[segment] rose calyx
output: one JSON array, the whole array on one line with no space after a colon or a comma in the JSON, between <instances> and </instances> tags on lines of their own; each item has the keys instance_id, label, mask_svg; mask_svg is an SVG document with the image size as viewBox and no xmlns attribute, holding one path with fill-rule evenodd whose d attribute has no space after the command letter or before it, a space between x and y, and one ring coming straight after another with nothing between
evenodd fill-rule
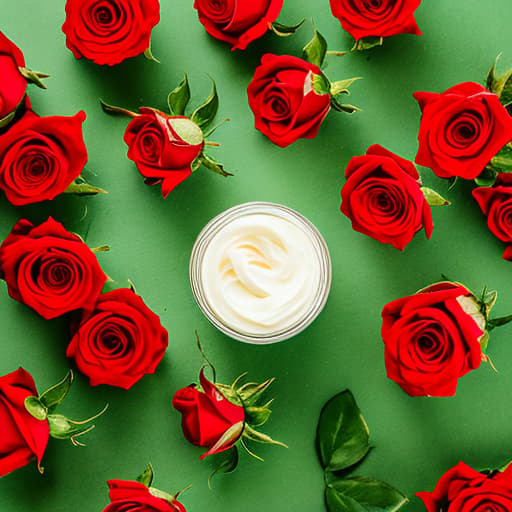
<instances>
[{"instance_id":1,"label":"rose calyx","mask_svg":"<svg viewBox=\"0 0 512 512\"><path fill-rule=\"evenodd\" d=\"M92 422L103 414L108 409L108 403L104 409L97 414L83 421L75 421L55 412L65 398L68 394L74 379L74 373L70 370L64 379L38 396L30 396L25 399L25 409L36 419L42 421L48 421L51 437L63 440L69 439L75 447L84 445L76 439L90 432L95 426Z\"/></svg>"}]
</instances>

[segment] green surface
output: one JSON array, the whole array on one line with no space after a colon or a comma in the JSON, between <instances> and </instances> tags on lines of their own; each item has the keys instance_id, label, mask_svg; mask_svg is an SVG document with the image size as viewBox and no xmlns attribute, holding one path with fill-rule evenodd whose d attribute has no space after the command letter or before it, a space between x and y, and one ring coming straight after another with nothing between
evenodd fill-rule
<instances>
[{"instance_id":1,"label":"green surface","mask_svg":"<svg viewBox=\"0 0 512 512\"><path fill-rule=\"evenodd\" d=\"M38 224L50 214L70 228L85 235L91 247L110 243L112 252L98 255L104 270L121 284L130 278L149 305L160 315L172 338L169 350L154 376L147 376L128 392L103 386L92 389L81 374L61 410L73 417L92 415L109 401L110 409L87 439L87 448L75 448L68 442L51 440L44 459L45 474L41 477L33 464L0 480L0 509L4 512L101 511L107 503L107 478L134 478L151 460L156 472L155 486L172 492L193 484L182 500L189 511L323 511L323 476L314 449L315 428L321 408L330 397L348 386L353 392L371 429L371 441L376 448L357 473L384 480L408 494L432 488L441 474L462 459L476 468L500 465L512 457L510 393L512 382L512 326L492 332L489 353L500 373L485 365L462 379L455 399L412 399L385 376L379 314L385 303L438 280L442 273L479 291L484 284L500 290L495 315L512 313L512 264L500 259L504 246L490 234L466 183L448 192L446 184L427 175L424 179L454 203L434 211L435 229L431 242L420 232L403 253L352 231L348 220L339 213L339 193L347 160L377 142L411 160L416 153L419 110L411 94L417 90L441 91L463 80L482 81L497 54L503 52L502 65L512 63L511 0L425 0L416 13L424 37L397 36L368 53L329 58L327 72L332 79L364 76L352 88L351 101L364 110L351 116L331 112L315 141L301 141L282 151L255 130L245 91L261 55L266 51L297 54L312 35L307 24L295 36L283 41L270 34L243 52L234 52L205 33L189 0L162 1L162 19L153 36L153 51L161 66L137 57L112 69L73 59L60 28L64 20L64 1L1 0L1 29L23 49L29 67L50 73L47 92L30 88L33 106L40 115L70 115L83 108L87 113L85 134L90 156L86 178L111 194L86 199L67 197L33 207L15 208L0 198L0 239L5 238L15 221L24 216ZM252 200L274 201L295 208L313 221L326 238L333 260L333 290L324 312L308 330L291 341L264 347L245 345L225 337L211 326L194 303L188 280L188 259L194 239L208 220L230 206ZM195 104L210 93L209 73L218 83L221 116L233 120L214 135L223 146L210 152L236 174L229 180L201 169L163 201L159 189L146 187L132 162L128 161L122 137L127 120L108 117L99 108L98 99L133 109L141 105L164 108L168 92L179 83L187 70ZM206 352L216 364L220 381L229 382L246 369L254 381L276 376L274 413L265 431L291 447L257 446L264 464L243 455L238 472L215 480L212 492L206 487L211 465L198 459L202 451L184 441L180 428L180 415L169 407L173 392L194 380L202 362L194 342L194 328L199 330ZM3 282L0 291L0 374L5 374L22 365L33 374L41 391L62 378L70 365L64 354L69 338L66 320L46 321L9 298ZM348 49L353 42L330 14L327 0L289 0L279 20L290 25L312 15L332 49ZM415 497L406 510L424 510Z\"/></svg>"}]
</instances>

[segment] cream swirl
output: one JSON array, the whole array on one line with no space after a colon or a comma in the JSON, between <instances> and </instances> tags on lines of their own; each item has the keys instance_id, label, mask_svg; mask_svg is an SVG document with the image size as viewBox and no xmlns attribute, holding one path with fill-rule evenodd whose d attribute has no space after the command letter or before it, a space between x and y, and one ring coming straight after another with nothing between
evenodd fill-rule
<instances>
[{"instance_id":1,"label":"cream swirl","mask_svg":"<svg viewBox=\"0 0 512 512\"><path fill-rule=\"evenodd\" d=\"M201 267L201 274L206 299L216 316L224 323L237 331L255 335L267 335L285 330L301 321L311 310L319 287L320 279L320 266L313 242L305 231L286 219L270 214L249 214L232 221L217 232L206 248Z\"/></svg>"}]
</instances>

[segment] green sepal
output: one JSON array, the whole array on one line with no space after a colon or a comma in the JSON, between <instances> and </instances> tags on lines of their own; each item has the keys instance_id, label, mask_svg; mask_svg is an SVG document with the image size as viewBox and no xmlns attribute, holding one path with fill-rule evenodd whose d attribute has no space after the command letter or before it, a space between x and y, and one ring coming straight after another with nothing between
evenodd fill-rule
<instances>
[{"instance_id":1,"label":"green sepal","mask_svg":"<svg viewBox=\"0 0 512 512\"><path fill-rule=\"evenodd\" d=\"M214 119L218 111L219 101L215 82L212 78L212 91L208 99L200 106L194 111L190 119L197 124L202 130L208 126Z\"/></svg>"},{"instance_id":2,"label":"green sepal","mask_svg":"<svg viewBox=\"0 0 512 512\"><path fill-rule=\"evenodd\" d=\"M159 64L161 63L153 54L152 52L151 45L144 51L144 57L148 60L152 61Z\"/></svg>"},{"instance_id":3,"label":"green sepal","mask_svg":"<svg viewBox=\"0 0 512 512\"><path fill-rule=\"evenodd\" d=\"M490 336L489 332L486 330L479 340L479 341L483 355L484 354L488 353L487 352Z\"/></svg>"},{"instance_id":4,"label":"green sepal","mask_svg":"<svg viewBox=\"0 0 512 512\"><path fill-rule=\"evenodd\" d=\"M46 85L42 81L42 79L50 78L50 75L43 73L31 70L27 68L23 67L18 67L19 71L28 82L37 86L42 89L47 89Z\"/></svg>"},{"instance_id":5,"label":"green sepal","mask_svg":"<svg viewBox=\"0 0 512 512\"><path fill-rule=\"evenodd\" d=\"M268 421L270 417L272 412L269 407L271 402L260 407L252 406L248 406L244 408L246 422L254 427L258 427L264 425Z\"/></svg>"},{"instance_id":6,"label":"green sepal","mask_svg":"<svg viewBox=\"0 0 512 512\"><path fill-rule=\"evenodd\" d=\"M110 115L117 116L123 116L133 118L137 117L139 114L133 112L125 109L108 104L101 99L99 99L102 108L104 112Z\"/></svg>"},{"instance_id":7,"label":"green sepal","mask_svg":"<svg viewBox=\"0 0 512 512\"><path fill-rule=\"evenodd\" d=\"M225 177L232 176L234 175L224 170L224 166L214 160L210 157L203 153L199 158L202 165L203 165L210 170Z\"/></svg>"},{"instance_id":8,"label":"green sepal","mask_svg":"<svg viewBox=\"0 0 512 512\"><path fill-rule=\"evenodd\" d=\"M308 62L321 68L327 53L327 43L325 39L318 31L315 26L315 31L313 39L303 48L303 58Z\"/></svg>"},{"instance_id":9,"label":"green sepal","mask_svg":"<svg viewBox=\"0 0 512 512\"><path fill-rule=\"evenodd\" d=\"M135 480L150 488L153 481L154 477L154 472L151 463L149 463L148 466L143 473L139 475Z\"/></svg>"},{"instance_id":10,"label":"green sepal","mask_svg":"<svg viewBox=\"0 0 512 512\"><path fill-rule=\"evenodd\" d=\"M383 45L383 37L372 36L368 36L359 40L355 42L353 49L361 51L367 50L375 47Z\"/></svg>"},{"instance_id":11,"label":"green sepal","mask_svg":"<svg viewBox=\"0 0 512 512\"><path fill-rule=\"evenodd\" d=\"M354 105L341 103L335 96L331 96L331 107L335 109L337 111L346 113L351 114L357 111L358 111L362 110L355 106Z\"/></svg>"},{"instance_id":12,"label":"green sepal","mask_svg":"<svg viewBox=\"0 0 512 512\"><path fill-rule=\"evenodd\" d=\"M496 156L491 159L490 166L495 170L499 172L503 172L508 173L512 172L512 148L510 144L507 144Z\"/></svg>"},{"instance_id":13,"label":"green sepal","mask_svg":"<svg viewBox=\"0 0 512 512\"><path fill-rule=\"evenodd\" d=\"M13 120L14 119L16 114L16 110L15 110L0 120L0 129L4 128L10 124Z\"/></svg>"},{"instance_id":14,"label":"green sepal","mask_svg":"<svg viewBox=\"0 0 512 512\"><path fill-rule=\"evenodd\" d=\"M246 424L243 433L243 437L249 440L261 443L267 444L271 444L281 446L288 449L287 445L279 441L272 439L271 437L252 428L250 425Z\"/></svg>"},{"instance_id":15,"label":"green sepal","mask_svg":"<svg viewBox=\"0 0 512 512\"><path fill-rule=\"evenodd\" d=\"M49 414L47 418L49 423L50 431L50 436L56 439L64 440L69 439L75 445L80 445L82 444L75 439L89 432L95 428L95 425L91 423L105 412L108 407L108 403L104 409L94 416L83 421L74 421L60 414Z\"/></svg>"},{"instance_id":16,"label":"green sepal","mask_svg":"<svg viewBox=\"0 0 512 512\"><path fill-rule=\"evenodd\" d=\"M409 500L403 494L386 483L368 478L354 476L349 478L333 481L327 484L325 497L327 506L329 512L396 512L406 504Z\"/></svg>"},{"instance_id":17,"label":"green sepal","mask_svg":"<svg viewBox=\"0 0 512 512\"><path fill-rule=\"evenodd\" d=\"M43 405L47 408L49 413L53 412L57 406L61 404L68 394L74 379L74 375L72 370L69 371L63 380L51 387L38 397Z\"/></svg>"},{"instance_id":18,"label":"green sepal","mask_svg":"<svg viewBox=\"0 0 512 512\"><path fill-rule=\"evenodd\" d=\"M187 106L190 100L191 96L187 73L185 73L183 81L173 91L169 93L168 98L168 103L170 114L174 116L180 116L184 115Z\"/></svg>"},{"instance_id":19,"label":"green sepal","mask_svg":"<svg viewBox=\"0 0 512 512\"><path fill-rule=\"evenodd\" d=\"M233 472L237 468L239 459L238 450L236 446L230 447L230 449L215 455L212 457L218 458L222 458L222 461L210 475L208 479L208 486L211 490L211 483L214 476L218 474L225 474Z\"/></svg>"},{"instance_id":20,"label":"green sepal","mask_svg":"<svg viewBox=\"0 0 512 512\"><path fill-rule=\"evenodd\" d=\"M330 94L331 88L331 84L327 77L323 73L319 74L311 73L312 86L314 91L319 95Z\"/></svg>"},{"instance_id":21,"label":"green sepal","mask_svg":"<svg viewBox=\"0 0 512 512\"><path fill-rule=\"evenodd\" d=\"M490 332L490 330L491 332L494 328L503 326L511 322L512 322L512 315L508 315L508 316L491 319L488 320L486 326L486 330Z\"/></svg>"},{"instance_id":22,"label":"green sepal","mask_svg":"<svg viewBox=\"0 0 512 512\"><path fill-rule=\"evenodd\" d=\"M485 316L487 318L491 310L494 306L497 300L498 294L496 290L488 291L486 286L484 288L480 301L480 307L482 312Z\"/></svg>"},{"instance_id":23,"label":"green sepal","mask_svg":"<svg viewBox=\"0 0 512 512\"><path fill-rule=\"evenodd\" d=\"M24 402L25 409L36 419L42 421L46 420L48 416L48 409L41 401L38 397L34 396L28 396Z\"/></svg>"},{"instance_id":24,"label":"green sepal","mask_svg":"<svg viewBox=\"0 0 512 512\"><path fill-rule=\"evenodd\" d=\"M349 87L356 81L362 79L362 77L355 77L353 78L347 79L339 81L333 82L330 85L330 95L335 96L341 94L350 94Z\"/></svg>"},{"instance_id":25,"label":"green sepal","mask_svg":"<svg viewBox=\"0 0 512 512\"><path fill-rule=\"evenodd\" d=\"M427 187L420 187L421 191L424 195L425 199L430 206L441 206L450 205L451 203L442 196L439 193L432 189Z\"/></svg>"},{"instance_id":26,"label":"green sepal","mask_svg":"<svg viewBox=\"0 0 512 512\"><path fill-rule=\"evenodd\" d=\"M108 192L100 188L94 186L87 183L83 178L79 177L72 182L63 193L68 194L73 194L81 196L88 196L100 194L108 194Z\"/></svg>"},{"instance_id":27,"label":"green sepal","mask_svg":"<svg viewBox=\"0 0 512 512\"><path fill-rule=\"evenodd\" d=\"M492 166L487 166L481 173L481 174L474 179L475 184L480 187L490 187L494 185L498 176L499 172L491 167Z\"/></svg>"},{"instance_id":28,"label":"green sepal","mask_svg":"<svg viewBox=\"0 0 512 512\"><path fill-rule=\"evenodd\" d=\"M237 389L237 393L240 397L243 402L246 406L255 406L270 386L275 380L275 377L267 380L260 384L251 382L245 384ZM236 387L237 382L236 380L232 387Z\"/></svg>"},{"instance_id":29,"label":"green sepal","mask_svg":"<svg viewBox=\"0 0 512 512\"><path fill-rule=\"evenodd\" d=\"M269 23L269 29L273 31L277 35L281 37L287 37L293 35L304 23L306 19L302 19L298 24L290 26L282 24L276 21L272 23Z\"/></svg>"},{"instance_id":30,"label":"green sepal","mask_svg":"<svg viewBox=\"0 0 512 512\"><path fill-rule=\"evenodd\" d=\"M352 466L362 460L369 452L371 447L369 443L369 429L358 407L352 394L349 390L345 390L329 400L321 411L318 425L316 442L318 454L323 468L332 472L340 471Z\"/></svg>"},{"instance_id":31,"label":"green sepal","mask_svg":"<svg viewBox=\"0 0 512 512\"><path fill-rule=\"evenodd\" d=\"M500 53L496 59L486 78L486 87L492 92L498 95L501 103L507 108L512 103L512 68L499 77L496 72L497 63L501 55Z\"/></svg>"}]
</instances>

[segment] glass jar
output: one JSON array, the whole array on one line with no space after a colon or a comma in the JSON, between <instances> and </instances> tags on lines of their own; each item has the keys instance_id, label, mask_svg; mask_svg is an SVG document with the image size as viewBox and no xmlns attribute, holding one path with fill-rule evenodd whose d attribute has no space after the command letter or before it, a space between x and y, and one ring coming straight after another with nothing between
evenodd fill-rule
<instances>
[{"instance_id":1,"label":"glass jar","mask_svg":"<svg viewBox=\"0 0 512 512\"><path fill-rule=\"evenodd\" d=\"M243 342L255 344L270 344L288 339L296 335L308 327L316 318L325 306L330 291L332 274L331 262L327 244L318 230L309 220L299 213L285 206L267 202L250 202L230 208L212 219L202 230L195 241L191 255L189 268L192 291L198 305L209 321L221 331L232 338ZM318 283L314 283L316 289L307 308L303 313L290 324L278 329L270 329L266 332L253 332L249 329L235 328L219 315L217 307L208 299L203 278L203 268L206 252L211 242L234 221L255 214L269 215L289 222L303 233L311 245L314 263L317 267Z\"/></svg>"}]
</instances>

